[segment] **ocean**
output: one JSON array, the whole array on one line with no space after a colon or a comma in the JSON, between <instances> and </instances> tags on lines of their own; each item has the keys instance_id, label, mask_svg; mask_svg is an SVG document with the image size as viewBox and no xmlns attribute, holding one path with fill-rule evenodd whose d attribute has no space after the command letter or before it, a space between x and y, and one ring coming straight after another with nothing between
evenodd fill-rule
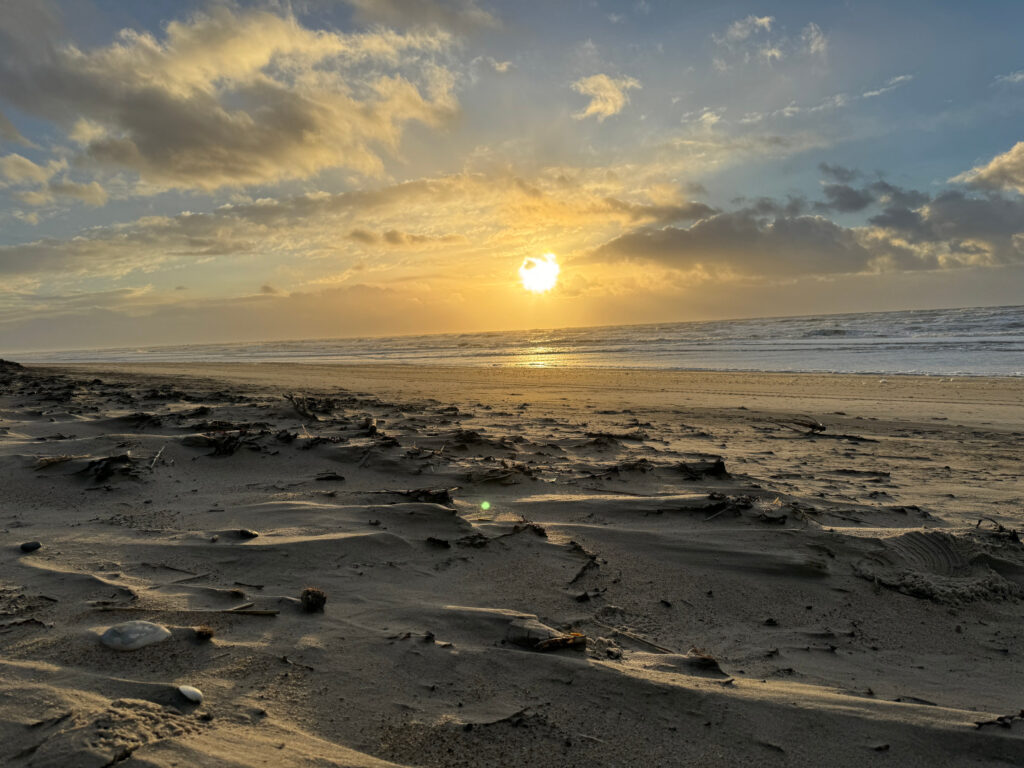
<instances>
[{"instance_id":1,"label":"ocean","mask_svg":"<svg viewBox=\"0 0 1024 768\"><path fill-rule=\"evenodd\" d=\"M1012 306L866 313L501 332L140 347L11 354L19 362L230 362L383 363L486 366L653 368L687 370L755 371L1000 376L1024 376L1024 306Z\"/></svg>"}]
</instances>

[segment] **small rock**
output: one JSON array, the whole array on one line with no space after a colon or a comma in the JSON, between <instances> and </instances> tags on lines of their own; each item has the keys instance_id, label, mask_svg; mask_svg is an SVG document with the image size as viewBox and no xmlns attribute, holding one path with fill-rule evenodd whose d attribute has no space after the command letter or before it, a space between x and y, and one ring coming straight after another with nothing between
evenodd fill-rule
<instances>
[{"instance_id":1,"label":"small rock","mask_svg":"<svg viewBox=\"0 0 1024 768\"><path fill-rule=\"evenodd\" d=\"M204 696L200 690L192 686L183 685L178 687L178 691L187 699L191 702L196 703L202 703Z\"/></svg>"},{"instance_id":2,"label":"small rock","mask_svg":"<svg viewBox=\"0 0 1024 768\"><path fill-rule=\"evenodd\" d=\"M161 642L171 637L171 633L165 626L146 621L136 620L115 625L106 630L100 638L103 644L115 650L122 651L135 650L156 643Z\"/></svg>"},{"instance_id":3,"label":"small rock","mask_svg":"<svg viewBox=\"0 0 1024 768\"><path fill-rule=\"evenodd\" d=\"M40 549L42 545L39 541L31 541L20 544L20 549L22 552L29 553Z\"/></svg>"},{"instance_id":4,"label":"small rock","mask_svg":"<svg viewBox=\"0 0 1024 768\"><path fill-rule=\"evenodd\" d=\"M300 596L300 601L302 606L305 611L310 613L317 612L323 612L326 601L326 595L322 590L314 588L305 588Z\"/></svg>"},{"instance_id":5,"label":"small rock","mask_svg":"<svg viewBox=\"0 0 1024 768\"><path fill-rule=\"evenodd\" d=\"M259 533L253 530L247 529L240 529L236 532L240 538L246 539L250 539L258 537Z\"/></svg>"}]
</instances>

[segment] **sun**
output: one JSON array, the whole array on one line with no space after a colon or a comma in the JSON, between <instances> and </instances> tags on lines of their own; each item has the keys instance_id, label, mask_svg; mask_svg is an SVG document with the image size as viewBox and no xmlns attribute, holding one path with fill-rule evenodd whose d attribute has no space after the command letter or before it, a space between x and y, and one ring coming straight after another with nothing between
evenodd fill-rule
<instances>
[{"instance_id":1,"label":"sun","mask_svg":"<svg viewBox=\"0 0 1024 768\"><path fill-rule=\"evenodd\" d=\"M526 257L518 272L524 288L529 291L539 293L550 291L556 285L560 270L554 254L549 253L541 257Z\"/></svg>"}]
</instances>

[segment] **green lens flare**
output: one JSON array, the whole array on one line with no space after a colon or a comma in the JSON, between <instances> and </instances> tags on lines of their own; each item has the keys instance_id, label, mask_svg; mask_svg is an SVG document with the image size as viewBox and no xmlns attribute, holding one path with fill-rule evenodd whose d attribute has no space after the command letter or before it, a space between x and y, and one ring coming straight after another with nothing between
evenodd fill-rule
<instances>
[{"instance_id":1,"label":"green lens flare","mask_svg":"<svg viewBox=\"0 0 1024 768\"><path fill-rule=\"evenodd\" d=\"M480 506L483 511L486 511L490 509L491 505L489 501L483 501Z\"/></svg>"}]
</instances>

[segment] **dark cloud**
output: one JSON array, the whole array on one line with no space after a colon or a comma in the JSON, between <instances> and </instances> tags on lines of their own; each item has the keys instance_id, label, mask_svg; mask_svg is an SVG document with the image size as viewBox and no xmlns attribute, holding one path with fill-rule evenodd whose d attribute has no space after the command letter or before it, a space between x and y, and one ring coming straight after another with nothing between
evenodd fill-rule
<instances>
[{"instance_id":1,"label":"dark cloud","mask_svg":"<svg viewBox=\"0 0 1024 768\"><path fill-rule=\"evenodd\" d=\"M930 239L930 230L923 215L916 211L905 207L888 206L881 213L869 218L869 222L875 226L887 229L895 230L915 241Z\"/></svg>"},{"instance_id":2,"label":"dark cloud","mask_svg":"<svg viewBox=\"0 0 1024 768\"><path fill-rule=\"evenodd\" d=\"M154 185L208 190L312 176L327 168L345 167L367 175L381 174L384 156L395 151L405 126L412 121L437 126L455 114L452 75L428 59L450 44L447 33L422 31L406 35L381 29L356 35L307 30L293 16L260 10L236 10L230 5L214 5L209 12L166 25L163 39L130 30L122 31L116 44L84 51L52 42L50 33L23 32L33 19L3 18L0 39L0 99L31 115L57 123L82 149L82 163L132 171ZM413 73L402 71L401 64L413 57L418 62Z\"/></svg>"},{"instance_id":3,"label":"dark cloud","mask_svg":"<svg viewBox=\"0 0 1024 768\"><path fill-rule=\"evenodd\" d=\"M917 208L897 205L889 205L879 214L868 219L871 225L890 231L912 243L942 243L955 252L964 255L976 255L982 251L988 253L993 261L1000 263L1018 262L1023 256L1020 237L1024 234L1024 199L1019 197L1009 198L998 195L970 196L959 190L946 190L923 203L915 196L899 195L900 200L921 203Z\"/></svg>"},{"instance_id":4,"label":"dark cloud","mask_svg":"<svg viewBox=\"0 0 1024 768\"><path fill-rule=\"evenodd\" d=\"M824 203L816 203L815 209L825 211L830 210L842 213L849 213L862 211L874 203L876 196L866 189L857 189L845 184L827 184L822 187L822 191L828 201Z\"/></svg>"},{"instance_id":5,"label":"dark cloud","mask_svg":"<svg viewBox=\"0 0 1024 768\"><path fill-rule=\"evenodd\" d=\"M948 190L936 196L927 206L928 219L938 238L958 238L962 239L977 238L1007 237L1024 232L1024 198L1018 197L1008 198L997 195L988 195L981 197L971 197L958 190Z\"/></svg>"},{"instance_id":6,"label":"dark cloud","mask_svg":"<svg viewBox=\"0 0 1024 768\"><path fill-rule=\"evenodd\" d=\"M451 243L465 241L464 237L457 235L442 235L438 236L417 234L391 229L378 234L361 228L357 228L350 231L348 237L359 242L370 245L378 243L394 247L398 247L433 244L438 243Z\"/></svg>"},{"instance_id":7,"label":"dark cloud","mask_svg":"<svg viewBox=\"0 0 1024 768\"><path fill-rule=\"evenodd\" d=\"M847 168L840 165L834 165L824 162L820 162L818 167L823 176L831 179L836 182L843 184L848 184L861 176L860 172L856 170Z\"/></svg>"},{"instance_id":8,"label":"dark cloud","mask_svg":"<svg viewBox=\"0 0 1024 768\"><path fill-rule=\"evenodd\" d=\"M711 216L719 211L703 203L690 201L678 204L666 205L636 204L610 197L606 197L603 202L611 212L624 213L634 220L652 220L658 223L666 224L678 221L693 221Z\"/></svg>"},{"instance_id":9,"label":"dark cloud","mask_svg":"<svg viewBox=\"0 0 1024 768\"><path fill-rule=\"evenodd\" d=\"M808 216L761 218L749 210L722 214L698 222L689 228L648 229L621 236L598 248L593 255L594 260L609 261L636 259L658 262L675 268L686 269L700 266L713 271L731 271L754 275L773 276L832 273L862 272L871 260L871 254L859 244L854 233L820 217Z\"/></svg>"},{"instance_id":10,"label":"dark cloud","mask_svg":"<svg viewBox=\"0 0 1024 768\"><path fill-rule=\"evenodd\" d=\"M761 197L750 199L743 197L734 199L733 203L748 212L760 216L771 216L794 217L799 216L807 211L808 207L807 202L803 197L790 195L784 202L768 197Z\"/></svg>"},{"instance_id":11,"label":"dark cloud","mask_svg":"<svg viewBox=\"0 0 1024 768\"><path fill-rule=\"evenodd\" d=\"M373 244L378 242L378 236L372 232L358 228L350 231L348 235L349 238L366 244Z\"/></svg>"},{"instance_id":12,"label":"dark cloud","mask_svg":"<svg viewBox=\"0 0 1024 768\"><path fill-rule=\"evenodd\" d=\"M815 202L813 207L817 212L855 213L863 211L876 204L884 206L888 209L911 209L920 207L930 200L930 196L917 190L903 189L881 179L859 188L847 183L864 175L860 171L820 162L819 167L825 177L833 180L822 185L822 192L827 200Z\"/></svg>"},{"instance_id":13,"label":"dark cloud","mask_svg":"<svg viewBox=\"0 0 1024 768\"><path fill-rule=\"evenodd\" d=\"M989 266L1024 262L1024 198L997 194L972 195L950 188L934 196L879 180L860 187L834 181L823 186L824 201L815 202L812 207L819 212L857 213L878 205L882 208L861 227L843 227L822 216L806 216L807 201L793 195L783 201L772 198L738 198L732 201L739 209L704 218L689 228L647 226L621 236L598 248L590 257L598 261L633 259L655 262L681 269L700 267L712 272L730 272L753 276L820 275L877 271L933 269L968 266ZM863 176L859 171L822 163L825 176L850 180Z\"/></svg>"},{"instance_id":14,"label":"dark cloud","mask_svg":"<svg viewBox=\"0 0 1024 768\"><path fill-rule=\"evenodd\" d=\"M868 189L876 196L879 201L888 205L900 207L915 208L922 206L930 200L930 195L916 190L903 189L881 180L870 185Z\"/></svg>"}]
</instances>

